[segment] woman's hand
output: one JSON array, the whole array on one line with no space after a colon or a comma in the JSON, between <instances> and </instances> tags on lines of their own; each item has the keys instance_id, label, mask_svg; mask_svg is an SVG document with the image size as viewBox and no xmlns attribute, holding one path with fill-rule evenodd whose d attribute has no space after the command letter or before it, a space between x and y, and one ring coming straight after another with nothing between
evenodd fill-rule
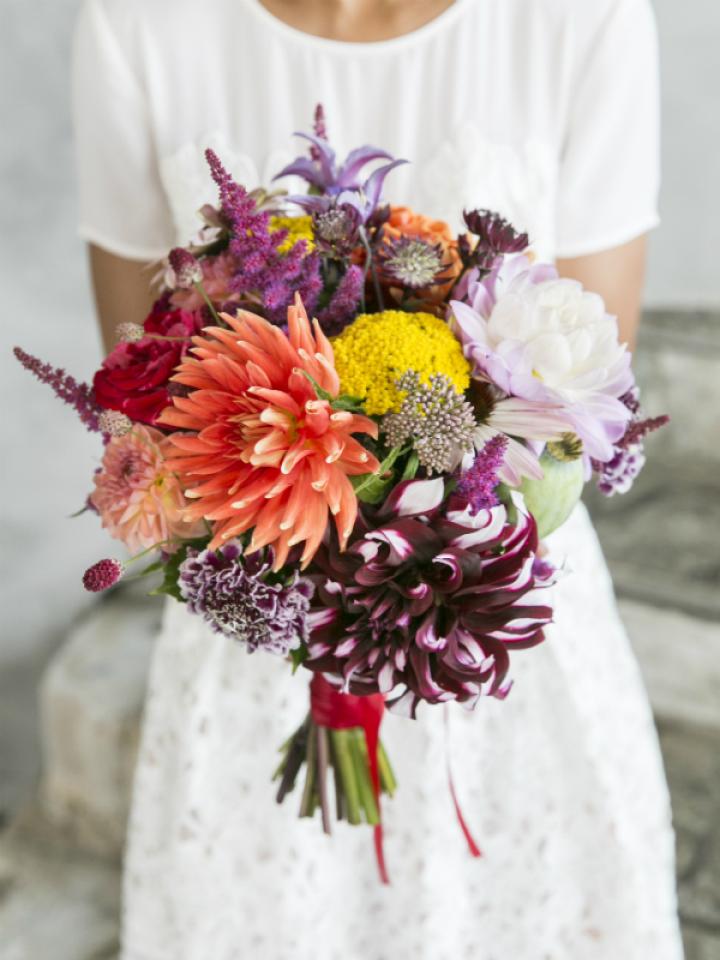
<instances>
[{"instance_id":1,"label":"woman's hand","mask_svg":"<svg viewBox=\"0 0 720 960\"><path fill-rule=\"evenodd\" d=\"M608 311L619 318L620 341L628 343L630 349L634 351L640 320L645 274L647 246L647 236L643 235L625 244L599 253L570 259L559 260L557 265L561 275L581 282L586 289L600 294L604 298Z\"/></svg>"},{"instance_id":2,"label":"woman's hand","mask_svg":"<svg viewBox=\"0 0 720 960\"><path fill-rule=\"evenodd\" d=\"M120 323L134 323L141 324L149 312L156 295L151 289L152 267L144 261L136 261L120 257L94 245L89 245L89 259L97 312L105 352L109 353L117 342L116 329Z\"/></svg>"}]
</instances>

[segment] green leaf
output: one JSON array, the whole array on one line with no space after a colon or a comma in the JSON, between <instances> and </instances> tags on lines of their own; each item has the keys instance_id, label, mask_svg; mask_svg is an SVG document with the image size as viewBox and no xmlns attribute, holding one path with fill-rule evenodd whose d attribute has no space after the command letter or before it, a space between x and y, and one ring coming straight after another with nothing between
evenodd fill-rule
<instances>
[{"instance_id":1,"label":"green leaf","mask_svg":"<svg viewBox=\"0 0 720 960\"><path fill-rule=\"evenodd\" d=\"M333 400L332 394L322 388L311 374L307 371L301 368L296 368L296 371L306 377L313 387L318 398L330 402L334 401Z\"/></svg>"},{"instance_id":2,"label":"green leaf","mask_svg":"<svg viewBox=\"0 0 720 960\"><path fill-rule=\"evenodd\" d=\"M307 647L304 644L299 647L290 651L290 656L292 664L292 673L294 675L300 666L308 659L309 655Z\"/></svg>"},{"instance_id":3,"label":"green leaf","mask_svg":"<svg viewBox=\"0 0 720 960\"><path fill-rule=\"evenodd\" d=\"M376 504L382 501L387 492L394 483L394 477L390 471L397 459L407 452L408 448L404 446L397 446L392 448L390 452L381 463L377 473L370 473L350 478L356 495L361 502Z\"/></svg>"},{"instance_id":4,"label":"green leaf","mask_svg":"<svg viewBox=\"0 0 720 960\"><path fill-rule=\"evenodd\" d=\"M413 450L410 454L404 470L401 476L401 482L414 479L419 468L419 459L417 453Z\"/></svg>"},{"instance_id":5,"label":"green leaf","mask_svg":"<svg viewBox=\"0 0 720 960\"><path fill-rule=\"evenodd\" d=\"M204 539L185 542L179 549L166 560L158 560L158 569L163 569L163 582L150 592L150 596L168 595L182 602L183 598L178 584L179 568L186 558L189 549L202 550L206 548L208 541Z\"/></svg>"}]
</instances>

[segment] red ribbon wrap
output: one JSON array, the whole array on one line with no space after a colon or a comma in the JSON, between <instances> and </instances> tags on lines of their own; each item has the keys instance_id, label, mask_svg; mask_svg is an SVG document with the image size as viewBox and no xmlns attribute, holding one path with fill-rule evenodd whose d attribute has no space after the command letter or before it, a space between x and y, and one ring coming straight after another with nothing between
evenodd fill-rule
<instances>
[{"instance_id":1,"label":"red ribbon wrap","mask_svg":"<svg viewBox=\"0 0 720 960\"><path fill-rule=\"evenodd\" d=\"M333 686L319 673L314 673L310 686L311 716L316 725L336 730L356 728L363 728L368 753L371 781L378 809L380 812L380 782L378 759L379 730L385 707L383 698L381 694L358 696L343 693ZM379 872L382 883L389 884L389 879L385 863L382 824L374 826L374 843Z\"/></svg>"},{"instance_id":2,"label":"red ribbon wrap","mask_svg":"<svg viewBox=\"0 0 720 960\"><path fill-rule=\"evenodd\" d=\"M378 760L379 731L385 707L383 696L379 694L360 696L343 693L333 686L319 673L314 673L310 685L311 714L313 721L319 726L337 730L356 728L363 728L368 752L372 785L379 812L380 808L380 782ZM457 818L472 857L478 857L482 855L463 816L453 780L450 762L449 747L446 746L448 783ZM374 844L381 881L385 884L390 883L385 862L382 823L374 827ZM449 733L449 718L446 709L445 720L447 738Z\"/></svg>"}]
</instances>

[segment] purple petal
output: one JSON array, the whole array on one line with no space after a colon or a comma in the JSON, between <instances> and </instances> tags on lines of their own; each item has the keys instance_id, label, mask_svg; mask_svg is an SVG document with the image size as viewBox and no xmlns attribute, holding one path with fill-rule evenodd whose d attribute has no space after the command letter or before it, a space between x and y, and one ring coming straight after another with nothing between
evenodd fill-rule
<instances>
[{"instance_id":1,"label":"purple petal","mask_svg":"<svg viewBox=\"0 0 720 960\"><path fill-rule=\"evenodd\" d=\"M355 149L350 152L344 162L335 181L339 187L358 187L357 176L365 164L376 159L384 159L393 160L392 155L386 151L369 145L365 145Z\"/></svg>"}]
</instances>

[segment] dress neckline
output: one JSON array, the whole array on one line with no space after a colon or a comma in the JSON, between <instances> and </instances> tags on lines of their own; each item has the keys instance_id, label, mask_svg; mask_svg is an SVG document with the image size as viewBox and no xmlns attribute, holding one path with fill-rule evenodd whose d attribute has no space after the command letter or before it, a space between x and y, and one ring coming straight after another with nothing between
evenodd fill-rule
<instances>
[{"instance_id":1,"label":"dress neckline","mask_svg":"<svg viewBox=\"0 0 720 960\"><path fill-rule=\"evenodd\" d=\"M358 42L339 40L309 33L292 26L269 11L260 0L247 0L247 4L257 17L279 35L284 35L295 42L344 54L353 53L363 54L392 52L429 38L442 30L447 25L455 21L469 0L453 0L452 4L431 20L410 32L383 40Z\"/></svg>"}]
</instances>

